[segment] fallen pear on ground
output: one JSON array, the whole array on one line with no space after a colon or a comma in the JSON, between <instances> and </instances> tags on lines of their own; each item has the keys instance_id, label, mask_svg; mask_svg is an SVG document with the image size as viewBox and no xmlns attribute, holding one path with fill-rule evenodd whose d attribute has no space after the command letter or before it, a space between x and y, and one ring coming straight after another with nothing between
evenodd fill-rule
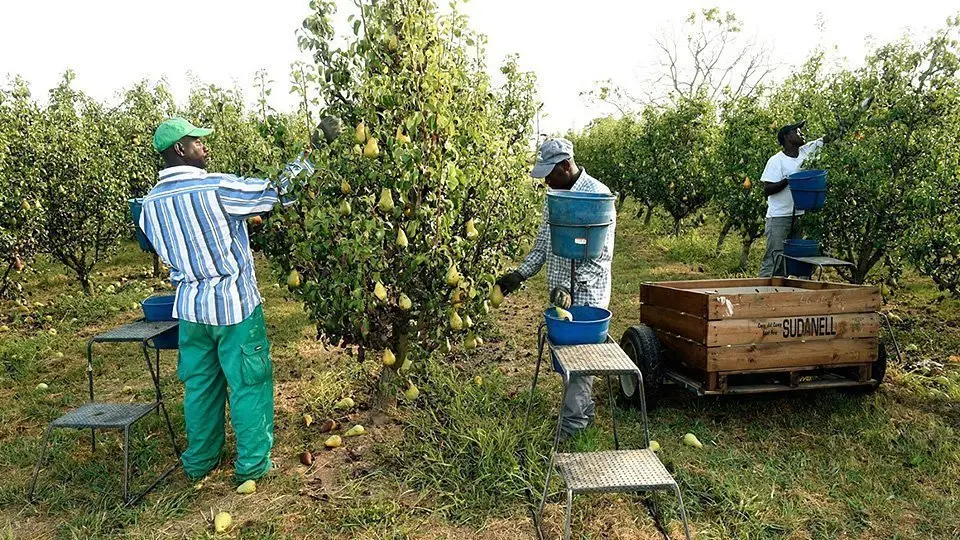
<instances>
[{"instance_id":1,"label":"fallen pear on ground","mask_svg":"<svg viewBox=\"0 0 960 540\"><path fill-rule=\"evenodd\" d=\"M701 449L703 445L693 433L687 433L683 436L682 441L684 445Z\"/></svg>"},{"instance_id":2,"label":"fallen pear on ground","mask_svg":"<svg viewBox=\"0 0 960 540\"><path fill-rule=\"evenodd\" d=\"M236 492L239 494L246 495L251 494L256 492L256 482L253 480L247 480L237 487Z\"/></svg>"}]
</instances>

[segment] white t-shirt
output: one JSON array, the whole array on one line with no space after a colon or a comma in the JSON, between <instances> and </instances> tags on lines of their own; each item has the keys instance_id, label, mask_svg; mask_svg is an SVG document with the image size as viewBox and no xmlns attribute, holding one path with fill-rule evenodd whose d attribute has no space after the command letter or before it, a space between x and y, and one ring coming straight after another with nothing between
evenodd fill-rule
<instances>
[{"instance_id":1,"label":"white t-shirt","mask_svg":"<svg viewBox=\"0 0 960 540\"><path fill-rule=\"evenodd\" d=\"M806 144L799 148L798 157L789 157L781 151L769 158L761 177L762 182L776 183L799 170L806 159L817 151L823 144L822 139L817 139ZM767 210L766 217L792 217L794 208L792 194L788 185L781 191L767 198ZM802 215L804 211L800 210L796 215Z\"/></svg>"}]
</instances>

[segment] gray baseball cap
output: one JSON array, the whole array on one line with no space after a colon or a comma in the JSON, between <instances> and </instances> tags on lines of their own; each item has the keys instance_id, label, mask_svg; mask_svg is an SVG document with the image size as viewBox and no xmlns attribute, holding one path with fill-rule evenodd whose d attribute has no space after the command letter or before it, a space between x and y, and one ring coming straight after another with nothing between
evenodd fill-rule
<instances>
[{"instance_id":1,"label":"gray baseball cap","mask_svg":"<svg viewBox=\"0 0 960 540\"><path fill-rule=\"evenodd\" d=\"M573 145L568 139L561 138L546 140L540 147L537 161L531 172L532 178L546 178L557 164L574 157Z\"/></svg>"}]
</instances>

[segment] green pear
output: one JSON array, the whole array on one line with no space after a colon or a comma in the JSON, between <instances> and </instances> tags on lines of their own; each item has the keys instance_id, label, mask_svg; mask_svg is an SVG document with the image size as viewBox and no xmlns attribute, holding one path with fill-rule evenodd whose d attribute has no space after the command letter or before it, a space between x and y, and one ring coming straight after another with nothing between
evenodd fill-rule
<instances>
[{"instance_id":1,"label":"green pear","mask_svg":"<svg viewBox=\"0 0 960 540\"><path fill-rule=\"evenodd\" d=\"M406 248L408 245L408 241L405 233L401 227L398 232L396 243L401 248Z\"/></svg>"},{"instance_id":2,"label":"green pear","mask_svg":"<svg viewBox=\"0 0 960 540\"><path fill-rule=\"evenodd\" d=\"M345 200L341 202L339 209L340 216L346 216L351 214L352 210L350 203Z\"/></svg>"},{"instance_id":3,"label":"green pear","mask_svg":"<svg viewBox=\"0 0 960 540\"><path fill-rule=\"evenodd\" d=\"M342 438L338 435L333 435L325 440L324 445L328 448L336 448L342 446Z\"/></svg>"},{"instance_id":4,"label":"green pear","mask_svg":"<svg viewBox=\"0 0 960 540\"><path fill-rule=\"evenodd\" d=\"M214 521L214 528L217 533L223 533L227 531L232 524L232 518L230 514L226 512L220 512L215 516Z\"/></svg>"},{"instance_id":5,"label":"green pear","mask_svg":"<svg viewBox=\"0 0 960 540\"><path fill-rule=\"evenodd\" d=\"M472 240L476 238L479 234L475 226L474 221L472 218L466 222L466 234L467 238Z\"/></svg>"},{"instance_id":6,"label":"green pear","mask_svg":"<svg viewBox=\"0 0 960 540\"><path fill-rule=\"evenodd\" d=\"M382 361L385 366L391 366L396 362L396 357L392 350L386 349L383 354Z\"/></svg>"},{"instance_id":7,"label":"green pear","mask_svg":"<svg viewBox=\"0 0 960 540\"><path fill-rule=\"evenodd\" d=\"M301 279L299 274L297 270L293 269L288 276L287 283L288 287L292 288L296 288L300 287L301 283Z\"/></svg>"},{"instance_id":8,"label":"green pear","mask_svg":"<svg viewBox=\"0 0 960 540\"><path fill-rule=\"evenodd\" d=\"M461 330L463 327L463 321L457 312L453 311L450 316L449 324L452 329L457 330Z\"/></svg>"},{"instance_id":9,"label":"green pear","mask_svg":"<svg viewBox=\"0 0 960 540\"><path fill-rule=\"evenodd\" d=\"M491 306L496 309L502 304L504 300L504 296L501 288L499 285L495 285L491 294L490 297Z\"/></svg>"},{"instance_id":10,"label":"green pear","mask_svg":"<svg viewBox=\"0 0 960 540\"><path fill-rule=\"evenodd\" d=\"M410 298L405 294L401 293L399 297L398 304L401 309L405 311L409 311L412 307L412 302Z\"/></svg>"},{"instance_id":11,"label":"green pear","mask_svg":"<svg viewBox=\"0 0 960 540\"><path fill-rule=\"evenodd\" d=\"M381 302L385 302L387 299L387 292L383 284L378 280L375 285L374 292L375 297L378 298Z\"/></svg>"},{"instance_id":12,"label":"green pear","mask_svg":"<svg viewBox=\"0 0 960 540\"><path fill-rule=\"evenodd\" d=\"M560 307L555 307L555 311L558 318L562 320L571 321L572 323L573 319L572 314L568 311Z\"/></svg>"},{"instance_id":13,"label":"green pear","mask_svg":"<svg viewBox=\"0 0 960 540\"><path fill-rule=\"evenodd\" d=\"M355 403L353 399L349 397L345 397L336 403L335 406L336 409L349 409L354 407Z\"/></svg>"},{"instance_id":14,"label":"green pear","mask_svg":"<svg viewBox=\"0 0 960 540\"><path fill-rule=\"evenodd\" d=\"M392 193L390 188L382 188L381 194L378 202L378 206L381 211L386 212L391 212L394 208L394 202L392 197Z\"/></svg>"},{"instance_id":15,"label":"green pear","mask_svg":"<svg viewBox=\"0 0 960 540\"><path fill-rule=\"evenodd\" d=\"M253 480L247 480L237 487L236 492L239 494L246 495L254 493L256 490L256 482Z\"/></svg>"},{"instance_id":16,"label":"green pear","mask_svg":"<svg viewBox=\"0 0 960 540\"><path fill-rule=\"evenodd\" d=\"M476 338L472 332L469 332L464 342L464 348L469 351L477 348L477 343Z\"/></svg>"},{"instance_id":17,"label":"green pear","mask_svg":"<svg viewBox=\"0 0 960 540\"><path fill-rule=\"evenodd\" d=\"M660 451L661 447L658 441L654 440L651 440L648 447L651 450L655 452Z\"/></svg>"},{"instance_id":18,"label":"green pear","mask_svg":"<svg viewBox=\"0 0 960 540\"><path fill-rule=\"evenodd\" d=\"M379 149L378 142L376 138L371 137L367 141L363 149L363 156L367 158L376 158L379 154Z\"/></svg>"},{"instance_id":19,"label":"green pear","mask_svg":"<svg viewBox=\"0 0 960 540\"><path fill-rule=\"evenodd\" d=\"M417 386L410 381L408 388L404 393L404 397L406 401L414 401L420 396L420 392Z\"/></svg>"},{"instance_id":20,"label":"green pear","mask_svg":"<svg viewBox=\"0 0 960 540\"><path fill-rule=\"evenodd\" d=\"M358 424L348 430L344 435L346 437L350 437L357 436L365 434L365 430L363 426Z\"/></svg>"},{"instance_id":21,"label":"green pear","mask_svg":"<svg viewBox=\"0 0 960 540\"><path fill-rule=\"evenodd\" d=\"M459 284L462 278L457 269L455 265L451 265L448 269L445 278L447 284L451 286L455 286Z\"/></svg>"},{"instance_id":22,"label":"green pear","mask_svg":"<svg viewBox=\"0 0 960 540\"><path fill-rule=\"evenodd\" d=\"M350 194L352 191L352 187L345 179L341 181L340 190L342 194L347 195L345 194Z\"/></svg>"},{"instance_id":23,"label":"green pear","mask_svg":"<svg viewBox=\"0 0 960 540\"><path fill-rule=\"evenodd\" d=\"M697 438L694 434L690 433L686 433L683 437L682 441L684 445L694 447L700 449L704 446Z\"/></svg>"}]
</instances>

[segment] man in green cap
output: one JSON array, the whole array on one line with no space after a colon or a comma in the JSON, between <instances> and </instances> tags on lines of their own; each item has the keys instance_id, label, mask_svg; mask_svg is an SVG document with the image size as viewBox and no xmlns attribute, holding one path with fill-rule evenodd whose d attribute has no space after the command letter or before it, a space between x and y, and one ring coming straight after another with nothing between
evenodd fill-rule
<instances>
[{"instance_id":1,"label":"man in green cap","mask_svg":"<svg viewBox=\"0 0 960 540\"><path fill-rule=\"evenodd\" d=\"M161 259L171 268L171 281L177 286L173 314L180 321L178 376L185 386L184 407L188 446L181 459L186 475L192 479L202 478L219 463L225 439L225 407L229 386L230 416L237 444L236 480L240 482L261 477L271 468L270 452L273 444L273 385L271 361L259 291L257 287L246 219L270 211L287 191L291 181L302 173L313 174L313 165L302 155L284 170L278 183L263 179L237 177L230 174L208 173L205 169L209 153L201 138L212 133L212 129L198 128L180 117L164 121L154 133L154 147L165 161L156 185L144 199L139 225Z\"/></svg>"}]
</instances>

